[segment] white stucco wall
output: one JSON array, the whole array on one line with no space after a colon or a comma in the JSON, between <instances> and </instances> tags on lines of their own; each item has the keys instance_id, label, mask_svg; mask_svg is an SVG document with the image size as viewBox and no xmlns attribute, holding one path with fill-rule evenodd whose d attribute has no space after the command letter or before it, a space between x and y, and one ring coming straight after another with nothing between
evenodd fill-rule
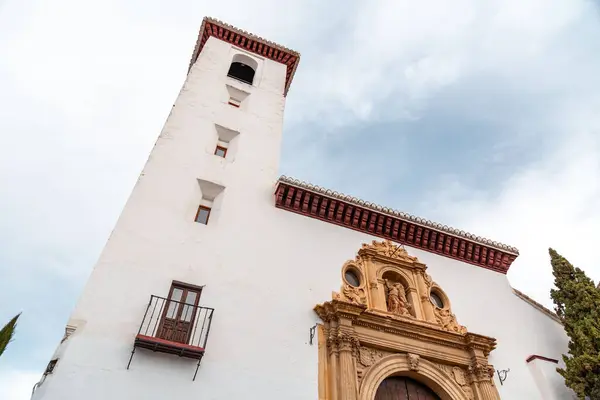
<instances>
[{"instance_id":1,"label":"white stucco wall","mask_svg":"<svg viewBox=\"0 0 600 400\"><path fill-rule=\"evenodd\" d=\"M274 208L273 192L278 168L284 104L285 66L254 56L259 64L254 88L226 77L229 62L237 50L226 43L210 37L187 80L137 184L87 284L69 323L78 329L62 346L56 370L36 392L35 400L164 399L168 398L229 399L235 398L304 400L317 398L317 346L308 345L309 330L318 320L312 309L317 304L331 299L331 292L339 290L343 262L353 258L362 243L375 239L367 235ZM566 347L566 339L559 325L514 295L504 275L411 248L407 250L428 264L430 275L447 293L460 323L472 331L497 338L499 344L490 361L499 369L511 369L504 386L498 385L503 399L543 399L524 360L532 353L558 359ZM195 361L138 349L129 371L125 368L150 294L166 296L173 279L205 287L199 304L216 308L206 352L195 383L192 379ZM216 200L208 226L192 221L202 196L197 179L204 179L226 187ZM213 155L217 139L214 123L241 132L236 138L235 154L225 160ZM239 110L227 104L226 83L251 93Z\"/></svg>"},{"instance_id":2,"label":"white stucco wall","mask_svg":"<svg viewBox=\"0 0 600 400\"><path fill-rule=\"evenodd\" d=\"M564 385L564 380L556 370L559 367L564 368L565 366L561 359L557 365L555 362L537 358L529 362L528 366L532 376L544 400L552 400L577 399L575 393Z\"/></svg>"}]
</instances>

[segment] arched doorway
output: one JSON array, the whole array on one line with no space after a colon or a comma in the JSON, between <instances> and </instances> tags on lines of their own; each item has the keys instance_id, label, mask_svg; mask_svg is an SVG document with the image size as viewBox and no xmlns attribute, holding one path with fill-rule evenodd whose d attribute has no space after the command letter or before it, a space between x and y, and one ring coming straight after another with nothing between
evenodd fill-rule
<instances>
[{"instance_id":1,"label":"arched doorway","mask_svg":"<svg viewBox=\"0 0 600 400\"><path fill-rule=\"evenodd\" d=\"M375 396L375 400L441 400L430 388L408 377L397 377L389 377L383 380L378 388Z\"/></svg>"}]
</instances>

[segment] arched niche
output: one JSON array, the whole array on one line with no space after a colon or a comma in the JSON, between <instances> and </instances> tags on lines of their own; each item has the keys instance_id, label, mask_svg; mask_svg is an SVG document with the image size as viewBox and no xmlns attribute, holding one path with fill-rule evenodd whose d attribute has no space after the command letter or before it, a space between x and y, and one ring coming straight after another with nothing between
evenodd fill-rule
<instances>
[{"instance_id":1,"label":"arched niche","mask_svg":"<svg viewBox=\"0 0 600 400\"><path fill-rule=\"evenodd\" d=\"M244 54L238 53L233 56L228 72L227 76L231 77L247 84L252 85L254 81L255 75L258 68L258 62L250 56Z\"/></svg>"},{"instance_id":2,"label":"arched niche","mask_svg":"<svg viewBox=\"0 0 600 400\"><path fill-rule=\"evenodd\" d=\"M390 304L390 291L395 289L403 292L401 295L409 303L406 307L412 317L418 317L417 311L419 308L419 296L412 278L402 270L394 267L387 266L381 268L378 274L383 284L382 287L386 301L387 311L395 313L394 309Z\"/></svg>"},{"instance_id":3,"label":"arched niche","mask_svg":"<svg viewBox=\"0 0 600 400\"><path fill-rule=\"evenodd\" d=\"M385 275L396 274L403 280L403 284L405 284L408 290L413 290L416 288L416 284L413 276L412 276L403 269L393 265L382 265L377 268L377 274L378 279L385 279Z\"/></svg>"}]
</instances>

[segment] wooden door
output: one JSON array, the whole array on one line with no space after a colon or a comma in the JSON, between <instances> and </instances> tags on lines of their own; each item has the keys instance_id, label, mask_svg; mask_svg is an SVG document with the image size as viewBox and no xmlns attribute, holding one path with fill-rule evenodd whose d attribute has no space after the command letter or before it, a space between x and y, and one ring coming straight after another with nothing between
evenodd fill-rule
<instances>
[{"instance_id":1,"label":"wooden door","mask_svg":"<svg viewBox=\"0 0 600 400\"><path fill-rule=\"evenodd\" d=\"M167 299L157 333L157 337L174 342L189 344L195 320L197 307L200 295L200 291L186 287L173 285L171 288L168 299Z\"/></svg>"},{"instance_id":2,"label":"wooden door","mask_svg":"<svg viewBox=\"0 0 600 400\"><path fill-rule=\"evenodd\" d=\"M389 377L382 382L377 391L375 396L375 400L441 400L430 388L412 379L404 377Z\"/></svg>"}]
</instances>

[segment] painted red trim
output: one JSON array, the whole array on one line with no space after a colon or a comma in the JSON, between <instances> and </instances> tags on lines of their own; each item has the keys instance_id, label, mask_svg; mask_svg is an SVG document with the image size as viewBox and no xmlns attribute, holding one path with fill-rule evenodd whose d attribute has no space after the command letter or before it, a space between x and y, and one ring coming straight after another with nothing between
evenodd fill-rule
<instances>
[{"instance_id":1,"label":"painted red trim","mask_svg":"<svg viewBox=\"0 0 600 400\"><path fill-rule=\"evenodd\" d=\"M230 102L228 102L228 104L237 108L241 107L240 106L240 105Z\"/></svg>"},{"instance_id":2,"label":"painted red trim","mask_svg":"<svg viewBox=\"0 0 600 400\"><path fill-rule=\"evenodd\" d=\"M174 348L190 350L196 352L203 352L206 350L203 348L198 346L194 346L186 344L171 341L159 338L139 334L136 335L136 339L146 342L161 344L170 347Z\"/></svg>"},{"instance_id":3,"label":"painted red trim","mask_svg":"<svg viewBox=\"0 0 600 400\"><path fill-rule=\"evenodd\" d=\"M526 360L527 364L528 363L536 359L538 359L554 363L558 364L559 362L558 360L546 357L539 355L530 355Z\"/></svg>"},{"instance_id":4,"label":"painted red trim","mask_svg":"<svg viewBox=\"0 0 600 400\"><path fill-rule=\"evenodd\" d=\"M447 232L429 227L424 227L415 222L381 212L339 199L328 198L321 193L316 193L305 188L298 188L284 182L279 182L275 195L275 207L312 218L327 222L367 234L387 239L432 253L471 264L497 272L506 274L517 256L508 252L463 237L455 236Z\"/></svg>"},{"instance_id":5,"label":"painted red trim","mask_svg":"<svg viewBox=\"0 0 600 400\"><path fill-rule=\"evenodd\" d=\"M286 65L286 78L284 95L286 95L299 61L299 54L270 42L265 43L266 41L244 31L239 31L235 28L226 24L221 23L211 19L205 19L202 25L191 61L189 69L193 66L207 41L211 36L258 55L280 63Z\"/></svg>"}]
</instances>

